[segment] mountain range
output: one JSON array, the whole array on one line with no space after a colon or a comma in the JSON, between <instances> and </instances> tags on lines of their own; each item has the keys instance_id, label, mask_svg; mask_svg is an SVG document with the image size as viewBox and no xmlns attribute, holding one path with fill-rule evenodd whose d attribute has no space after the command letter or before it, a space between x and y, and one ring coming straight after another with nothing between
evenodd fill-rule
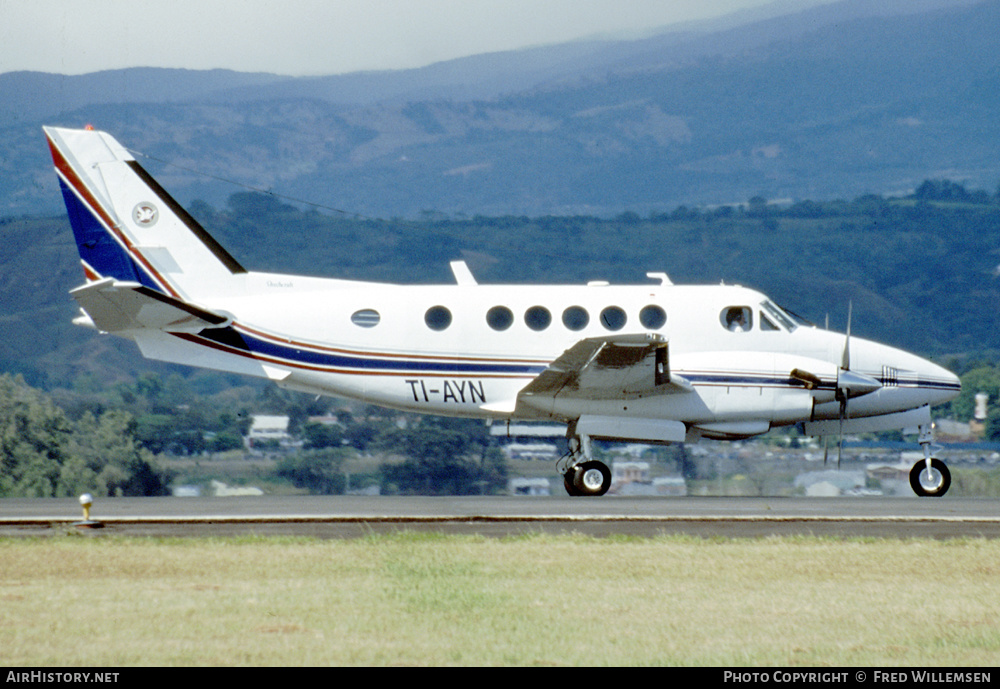
<instances>
[{"instance_id":1,"label":"mountain range","mask_svg":"<svg viewBox=\"0 0 1000 689\"><path fill-rule=\"evenodd\" d=\"M220 206L242 184L332 209L378 217L415 217L427 212L466 215L648 214L686 205L742 204L755 195L774 200L850 198L866 193L899 194L913 190L925 178L943 178L992 191L1000 179L1000 52L996 48L1000 0L847 0L819 6L801 0L776 4L767 16L744 14L709 23L677 27L640 40L588 41L470 57L411 70L297 78L268 74L139 68L76 76L21 72L0 74L0 216L60 212L60 200L39 127L48 124L104 128L144 157L143 162L182 203L198 198Z\"/></svg>"}]
</instances>

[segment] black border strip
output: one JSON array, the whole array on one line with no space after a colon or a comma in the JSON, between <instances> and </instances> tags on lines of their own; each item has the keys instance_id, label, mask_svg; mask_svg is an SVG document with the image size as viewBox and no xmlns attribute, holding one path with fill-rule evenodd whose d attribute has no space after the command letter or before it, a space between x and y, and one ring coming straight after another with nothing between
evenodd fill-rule
<instances>
[{"instance_id":1,"label":"black border strip","mask_svg":"<svg viewBox=\"0 0 1000 689\"><path fill-rule=\"evenodd\" d=\"M185 302L163 294L144 285L133 289L138 293L143 295L149 298L154 299L186 312L191 315L206 321L214 325L221 325L229 319L220 315L194 306Z\"/></svg>"},{"instance_id":2,"label":"black border strip","mask_svg":"<svg viewBox=\"0 0 1000 689\"><path fill-rule=\"evenodd\" d=\"M136 160L126 161L129 166L150 188L181 220L196 236L227 268L234 275L249 272L220 244L179 204L168 193L149 173L142 168Z\"/></svg>"}]
</instances>

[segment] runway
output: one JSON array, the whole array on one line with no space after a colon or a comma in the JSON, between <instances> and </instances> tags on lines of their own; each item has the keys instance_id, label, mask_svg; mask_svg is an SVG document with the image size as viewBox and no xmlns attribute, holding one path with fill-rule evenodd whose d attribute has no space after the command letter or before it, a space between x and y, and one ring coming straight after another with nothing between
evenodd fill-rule
<instances>
[{"instance_id":1,"label":"runway","mask_svg":"<svg viewBox=\"0 0 1000 689\"><path fill-rule=\"evenodd\" d=\"M981 498L714 498L610 497L598 498L538 497L267 496L214 498L97 498L91 510L91 519L103 524L99 529L74 526L83 516L77 499L0 499L0 536L48 536L80 531L95 537L132 536L203 537L241 535L292 535L325 538L355 538L378 533L413 531L502 536L530 533L576 533L602 537L617 535L648 536L671 534L732 538L792 535L905 538L1000 538L1000 500Z\"/></svg>"}]
</instances>

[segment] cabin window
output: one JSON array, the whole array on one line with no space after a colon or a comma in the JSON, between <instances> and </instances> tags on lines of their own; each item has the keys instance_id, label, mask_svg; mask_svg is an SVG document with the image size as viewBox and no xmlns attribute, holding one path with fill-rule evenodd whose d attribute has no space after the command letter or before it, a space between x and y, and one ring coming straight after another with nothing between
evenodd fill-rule
<instances>
[{"instance_id":1,"label":"cabin window","mask_svg":"<svg viewBox=\"0 0 1000 689\"><path fill-rule=\"evenodd\" d=\"M606 308L601 312L600 317L601 324L607 329L613 331L621 330L625 326L627 319L625 312L622 308L615 306L611 306Z\"/></svg>"},{"instance_id":2,"label":"cabin window","mask_svg":"<svg viewBox=\"0 0 1000 689\"><path fill-rule=\"evenodd\" d=\"M659 305L649 305L640 310L639 318L642 325L649 330L657 330L661 328L665 325L667 318L666 312Z\"/></svg>"},{"instance_id":3,"label":"cabin window","mask_svg":"<svg viewBox=\"0 0 1000 689\"><path fill-rule=\"evenodd\" d=\"M527 310L524 317L526 325L533 330L537 331L541 331L549 327L551 323L551 313L545 307L539 306L533 306Z\"/></svg>"},{"instance_id":4,"label":"cabin window","mask_svg":"<svg viewBox=\"0 0 1000 689\"><path fill-rule=\"evenodd\" d=\"M578 331L584 329L589 323L589 314L583 307L577 306L572 306L565 309L562 315L562 321L565 327L572 331Z\"/></svg>"},{"instance_id":5,"label":"cabin window","mask_svg":"<svg viewBox=\"0 0 1000 689\"><path fill-rule=\"evenodd\" d=\"M743 332L751 330L753 326L753 319L752 310L747 306L732 306L722 310L720 317L720 321L725 328L733 332Z\"/></svg>"},{"instance_id":6,"label":"cabin window","mask_svg":"<svg viewBox=\"0 0 1000 689\"><path fill-rule=\"evenodd\" d=\"M508 308L503 306L495 306L488 311L486 315L486 320L489 326L494 330L499 331L503 331L507 329L512 325L514 318L512 311Z\"/></svg>"},{"instance_id":7,"label":"cabin window","mask_svg":"<svg viewBox=\"0 0 1000 689\"><path fill-rule=\"evenodd\" d=\"M440 305L429 308L425 314L425 323L431 330L440 331L447 329L450 325L452 321L452 313L445 307Z\"/></svg>"},{"instance_id":8,"label":"cabin window","mask_svg":"<svg viewBox=\"0 0 1000 689\"><path fill-rule=\"evenodd\" d=\"M374 327L380 323L380 316L379 312L373 309L362 309L352 314L351 318L351 322L359 327L370 328Z\"/></svg>"}]
</instances>

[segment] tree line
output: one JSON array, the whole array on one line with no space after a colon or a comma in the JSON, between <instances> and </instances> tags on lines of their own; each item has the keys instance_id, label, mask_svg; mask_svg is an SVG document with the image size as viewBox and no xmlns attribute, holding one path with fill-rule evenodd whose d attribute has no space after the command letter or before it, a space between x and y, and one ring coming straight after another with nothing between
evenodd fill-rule
<instances>
[{"instance_id":1,"label":"tree line","mask_svg":"<svg viewBox=\"0 0 1000 689\"><path fill-rule=\"evenodd\" d=\"M148 373L132 383L114 385L101 392L94 391L86 378L73 390L59 389L49 393L30 386L18 375L0 374L0 497L65 497L87 492L102 496L167 496L175 476L164 467L167 458L208 456L214 452L230 452L246 457L243 440L254 412L287 415L295 442L292 448L269 448L276 461L266 478L318 494L341 494L348 488L344 463L360 455L382 456L375 474L360 479L378 485L382 493L427 494L490 494L506 490L507 470L505 457L481 421L406 415L361 404L356 413L340 408L335 425L311 421L309 417L330 415L334 400L283 391L269 384L248 395L248 388L239 389L247 404L233 410L230 391L197 394L195 385L176 374L163 379ZM223 434L237 437L236 444L217 441Z\"/></svg>"},{"instance_id":2,"label":"tree line","mask_svg":"<svg viewBox=\"0 0 1000 689\"><path fill-rule=\"evenodd\" d=\"M67 496L87 492L107 496L167 495L169 478L157 469L152 452L142 446L136 437L134 420L128 413L118 409L108 409L95 413L89 410L73 420L46 394L25 384L20 376L0 375L0 496L43 497Z\"/></svg>"}]
</instances>

